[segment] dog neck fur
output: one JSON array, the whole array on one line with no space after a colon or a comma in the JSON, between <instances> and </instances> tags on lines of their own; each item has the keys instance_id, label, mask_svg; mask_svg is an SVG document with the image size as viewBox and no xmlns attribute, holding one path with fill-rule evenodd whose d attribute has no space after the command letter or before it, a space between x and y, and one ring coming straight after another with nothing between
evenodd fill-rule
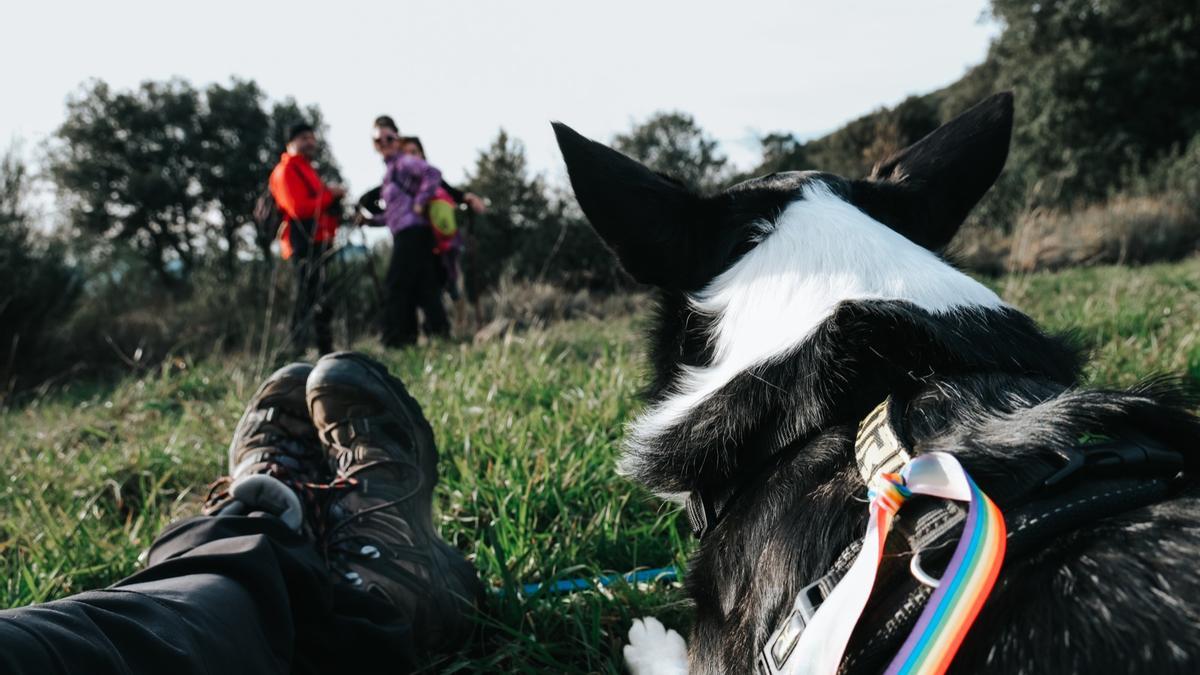
<instances>
[{"instance_id":1,"label":"dog neck fur","mask_svg":"<svg viewBox=\"0 0 1200 675\"><path fill-rule=\"evenodd\" d=\"M690 410L722 388L738 374L758 364L781 358L803 343L840 303L858 300L891 300L907 302L935 314L957 311L1001 308L1003 304L995 293L837 196L824 183L814 182L804 187L802 195L786 208L774 224L764 223L759 244L689 300L696 311L714 318L709 338L714 358L708 366L684 368L672 391L630 425L621 471L627 473L639 454L653 451L655 438L685 420Z\"/></svg>"}]
</instances>

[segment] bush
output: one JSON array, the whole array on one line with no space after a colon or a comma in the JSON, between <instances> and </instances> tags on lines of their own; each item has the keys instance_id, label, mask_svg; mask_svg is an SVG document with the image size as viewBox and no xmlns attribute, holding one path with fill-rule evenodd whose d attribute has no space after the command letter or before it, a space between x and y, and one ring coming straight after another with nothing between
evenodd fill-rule
<instances>
[{"instance_id":1,"label":"bush","mask_svg":"<svg viewBox=\"0 0 1200 675\"><path fill-rule=\"evenodd\" d=\"M1127 179L1130 188L1100 203L1079 206L1069 211L1045 208L1029 209L1018 215L1012 231L980 225L973 221L963 231L956 242L954 258L965 266L985 274L998 274L1005 271L1024 272L1111 263L1139 264L1179 259L1200 250L1200 135L1185 148L1169 156L1150 170Z\"/></svg>"},{"instance_id":2,"label":"bush","mask_svg":"<svg viewBox=\"0 0 1200 675\"><path fill-rule=\"evenodd\" d=\"M10 222L0 225L0 289L4 289L0 302L0 403L4 402L9 395L27 383L49 375L53 372L54 364L45 346L57 331L59 321L70 312L78 295L78 280L64 261L63 247L60 243L35 237L23 224Z\"/></svg>"},{"instance_id":3,"label":"bush","mask_svg":"<svg viewBox=\"0 0 1200 675\"><path fill-rule=\"evenodd\" d=\"M61 241L36 234L32 226L33 217L28 208L29 177L25 166L19 157L19 148L14 144L0 159L0 405L25 382L43 375L48 366L43 343L58 319L71 310L76 294L75 277L65 261L65 248Z\"/></svg>"},{"instance_id":4,"label":"bush","mask_svg":"<svg viewBox=\"0 0 1200 675\"><path fill-rule=\"evenodd\" d=\"M1119 196L1102 204L1066 213L1046 210L1035 210L1022 215L1018 220L1006 266L1011 271L1051 270L1074 266L1105 264L1137 264L1181 258L1196 251L1200 241L1200 222L1195 211L1186 207L1179 199L1169 196L1147 197Z\"/></svg>"}]
</instances>

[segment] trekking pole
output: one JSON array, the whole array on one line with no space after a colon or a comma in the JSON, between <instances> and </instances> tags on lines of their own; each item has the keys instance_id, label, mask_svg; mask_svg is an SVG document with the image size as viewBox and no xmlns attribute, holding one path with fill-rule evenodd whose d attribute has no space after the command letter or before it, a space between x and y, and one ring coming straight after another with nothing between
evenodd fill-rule
<instances>
[{"instance_id":1,"label":"trekking pole","mask_svg":"<svg viewBox=\"0 0 1200 675\"><path fill-rule=\"evenodd\" d=\"M365 262L375 289L377 303L381 309L384 305L384 292L382 283L379 278L378 273L375 267L375 257L369 243L362 225L358 225L357 227L362 238L363 246L366 256Z\"/></svg>"}]
</instances>

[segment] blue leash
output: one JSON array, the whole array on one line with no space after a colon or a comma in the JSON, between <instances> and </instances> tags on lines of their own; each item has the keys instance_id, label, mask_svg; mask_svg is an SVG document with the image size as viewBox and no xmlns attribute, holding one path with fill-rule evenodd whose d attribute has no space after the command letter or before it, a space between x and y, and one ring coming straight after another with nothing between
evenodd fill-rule
<instances>
[{"instance_id":1,"label":"blue leash","mask_svg":"<svg viewBox=\"0 0 1200 675\"><path fill-rule=\"evenodd\" d=\"M556 581L551 583L540 583L526 584L521 587L522 594L528 597L544 592L553 594L568 593L600 587L606 587L622 580L626 583L631 584L664 581L670 582L678 579L678 573L675 566L636 571L625 574L606 575L595 578L576 578Z\"/></svg>"}]
</instances>

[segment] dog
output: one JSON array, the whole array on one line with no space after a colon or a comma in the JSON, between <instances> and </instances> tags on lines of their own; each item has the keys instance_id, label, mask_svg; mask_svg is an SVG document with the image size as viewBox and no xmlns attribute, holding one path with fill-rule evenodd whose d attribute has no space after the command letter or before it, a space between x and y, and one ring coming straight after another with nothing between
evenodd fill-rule
<instances>
[{"instance_id":1,"label":"dog","mask_svg":"<svg viewBox=\"0 0 1200 675\"><path fill-rule=\"evenodd\" d=\"M644 410L627 428L619 471L662 497L685 503L700 541L687 569L686 588L696 608L688 644L653 618L634 623L625 659L633 673L775 673L762 659L801 592L838 565L866 529L867 478L856 468L856 429L882 402L889 426L913 455L949 452L1006 515L1009 549L994 587L949 666L956 673L1200 673L1200 494L1194 480L1200 431L1185 384L1158 378L1126 390L1079 389L1083 356L1069 339L1044 333L1029 317L947 262L941 254L973 207L997 179L1007 159L1014 117L1011 92L990 97L881 163L863 180L810 171L776 173L737 184L716 195L701 195L558 122L553 125L575 195L589 222L634 279L657 290L660 303L647 339L651 373ZM907 571L915 551L901 543L884 558L877 584L840 661L841 672L880 672L912 626L911 602L923 585ZM910 535L922 526L901 512L896 523Z\"/></svg>"}]
</instances>

